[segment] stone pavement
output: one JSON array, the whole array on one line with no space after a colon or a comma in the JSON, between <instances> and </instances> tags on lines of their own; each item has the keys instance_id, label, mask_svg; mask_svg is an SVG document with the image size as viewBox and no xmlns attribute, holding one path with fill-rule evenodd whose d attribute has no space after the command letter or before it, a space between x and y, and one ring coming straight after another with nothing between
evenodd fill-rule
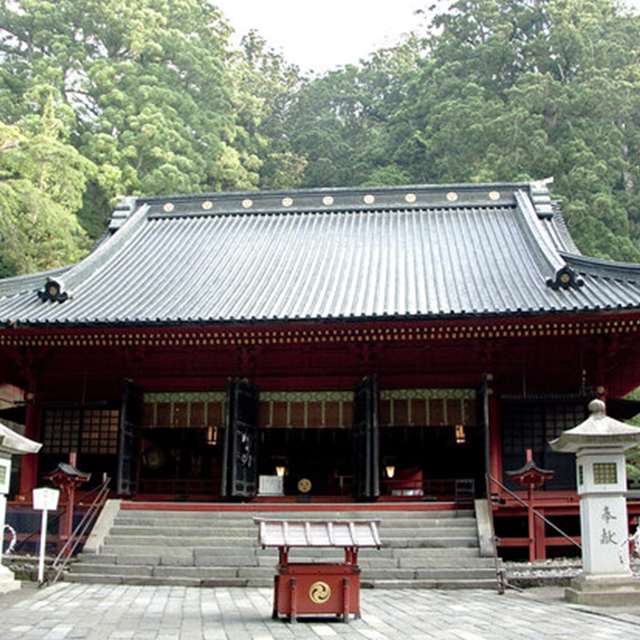
<instances>
[{"instance_id":1,"label":"stone pavement","mask_svg":"<svg viewBox=\"0 0 640 640\"><path fill-rule=\"evenodd\" d=\"M272 589L212 588L92 585L60 583L42 590L24 589L18 594L0 594L0 639L5 640L56 640L75 639L98 640L263 640L308 639L395 640L512 640L555 639L608 640L640 638L640 608L612 609L571 605L562 600L562 589L534 588L523 592L509 591L503 595L484 590L445 591L431 590L361 590L362 619L349 622L309 620L292 623L271 620Z\"/></svg>"}]
</instances>

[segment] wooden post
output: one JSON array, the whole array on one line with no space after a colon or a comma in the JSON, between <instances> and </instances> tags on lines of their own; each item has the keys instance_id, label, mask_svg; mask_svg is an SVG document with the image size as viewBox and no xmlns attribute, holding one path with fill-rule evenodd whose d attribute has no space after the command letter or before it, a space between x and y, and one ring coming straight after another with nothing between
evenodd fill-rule
<instances>
[{"instance_id":1,"label":"wooden post","mask_svg":"<svg viewBox=\"0 0 640 640\"><path fill-rule=\"evenodd\" d=\"M37 454L27 454L22 457L20 471L19 487L16 499L21 502L25 502L31 498L32 491L37 487L38 473L38 459ZM26 393L27 400L25 422L25 436L33 440L39 440L37 413L35 403L35 398L33 393Z\"/></svg>"},{"instance_id":2,"label":"wooden post","mask_svg":"<svg viewBox=\"0 0 640 640\"><path fill-rule=\"evenodd\" d=\"M290 583L290 618L292 622L296 622L297 616L297 578L291 578Z\"/></svg>"},{"instance_id":3,"label":"wooden post","mask_svg":"<svg viewBox=\"0 0 640 640\"><path fill-rule=\"evenodd\" d=\"M546 537L545 522L539 518L535 518L535 538L536 542L535 549L535 556L536 560L546 560ZM541 511L542 515L546 515L544 511Z\"/></svg>"},{"instance_id":4,"label":"wooden post","mask_svg":"<svg viewBox=\"0 0 640 640\"><path fill-rule=\"evenodd\" d=\"M350 587L350 583L349 578L345 577L343 580L343 622L348 623L349 621L349 617Z\"/></svg>"},{"instance_id":5,"label":"wooden post","mask_svg":"<svg viewBox=\"0 0 640 640\"><path fill-rule=\"evenodd\" d=\"M534 563L535 559L536 541L535 530L534 495L534 485L530 482L528 485L528 498L527 502L528 506L528 531L529 553L529 561ZM532 449L528 448L526 450L526 462L528 463L532 461Z\"/></svg>"},{"instance_id":6,"label":"wooden post","mask_svg":"<svg viewBox=\"0 0 640 640\"><path fill-rule=\"evenodd\" d=\"M277 619L279 612L279 575L274 575L274 593L273 606L272 619Z\"/></svg>"}]
</instances>

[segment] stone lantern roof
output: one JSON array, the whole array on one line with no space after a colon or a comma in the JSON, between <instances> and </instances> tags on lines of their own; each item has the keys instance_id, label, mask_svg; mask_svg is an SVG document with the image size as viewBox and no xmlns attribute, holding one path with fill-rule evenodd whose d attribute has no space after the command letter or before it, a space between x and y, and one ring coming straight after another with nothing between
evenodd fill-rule
<instances>
[{"instance_id":1,"label":"stone lantern roof","mask_svg":"<svg viewBox=\"0 0 640 640\"><path fill-rule=\"evenodd\" d=\"M595 446L600 447L611 447L624 450L640 443L640 428L628 425L606 415L605 402L596 398L589 403L589 409L591 413L588 419L573 428L563 432L561 436L549 443L553 451L562 452L576 452L582 449Z\"/></svg>"},{"instance_id":2,"label":"stone lantern roof","mask_svg":"<svg viewBox=\"0 0 640 640\"><path fill-rule=\"evenodd\" d=\"M21 454L38 453L42 445L19 434L0 422L0 455L5 454Z\"/></svg>"}]
</instances>

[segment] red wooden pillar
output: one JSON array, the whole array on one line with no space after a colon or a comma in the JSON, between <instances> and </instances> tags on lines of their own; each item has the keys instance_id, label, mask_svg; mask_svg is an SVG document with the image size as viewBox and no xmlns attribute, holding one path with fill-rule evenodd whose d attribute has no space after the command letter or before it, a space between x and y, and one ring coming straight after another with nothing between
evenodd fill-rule
<instances>
[{"instance_id":1,"label":"red wooden pillar","mask_svg":"<svg viewBox=\"0 0 640 640\"><path fill-rule=\"evenodd\" d=\"M547 544L546 537L545 522L540 518L535 518L535 523L534 536L535 542L534 551L536 560L546 560L546 548ZM546 517L543 509L538 509L540 514Z\"/></svg>"},{"instance_id":2,"label":"red wooden pillar","mask_svg":"<svg viewBox=\"0 0 640 640\"><path fill-rule=\"evenodd\" d=\"M500 482L503 482L502 471L502 459L501 434L499 408L499 403L494 394L489 394L488 398L489 440L489 472L491 476Z\"/></svg>"},{"instance_id":3,"label":"red wooden pillar","mask_svg":"<svg viewBox=\"0 0 640 640\"><path fill-rule=\"evenodd\" d=\"M534 508L534 485L530 483L527 490L528 520L528 537L529 559L530 562L534 562L536 558L535 554L536 550L536 528ZM527 456L529 462L531 450L527 449Z\"/></svg>"},{"instance_id":4,"label":"red wooden pillar","mask_svg":"<svg viewBox=\"0 0 640 640\"><path fill-rule=\"evenodd\" d=\"M27 454L21 457L19 488L15 499L20 502L26 502L31 500L32 490L37 487L38 479L38 459L37 454ZM32 392L27 392L26 397L25 437L35 441L40 441L39 411L35 399L35 394Z\"/></svg>"}]
</instances>

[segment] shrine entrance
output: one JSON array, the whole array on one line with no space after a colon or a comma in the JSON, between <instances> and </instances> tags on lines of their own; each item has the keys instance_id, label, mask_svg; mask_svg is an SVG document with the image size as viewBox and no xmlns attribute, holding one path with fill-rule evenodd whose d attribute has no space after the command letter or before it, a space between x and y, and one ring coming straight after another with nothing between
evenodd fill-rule
<instances>
[{"instance_id":1,"label":"shrine entrance","mask_svg":"<svg viewBox=\"0 0 640 640\"><path fill-rule=\"evenodd\" d=\"M227 394L222 392L170 393L162 392L144 393L138 443L137 495L149 499L190 500L210 500L220 495L223 455L223 445L226 398Z\"/></svg>"},{"instance_id":2,"label":"shrine entrance","mask_svg":"<svg viewBox=\"0 0 640 640\"><path fill-rule=\"evenodd\" d=\"M454 497L456 482L462 481L478 487L482 487L485 470L485 431L482 418L479 414L476 391L472 389L401 389L397 390L381 390L380 395L380 443L382 474L381 494L385 496L419 498L425 500L446 500Z\"/></svg>"},{"instance_id":3,"label":"shrine entrance","mask_svg":"<svg viewBox=\"0 0 640 640\"><path fill-rule=\"evenodd\" d=\"M355 389L326 391L260 391L246 380L231 380L226 393L147 393L144 397L140 438L140 458L137 493L145 498L182 499L186 500L249 499L260 496L375 500L379 498L433 500L451 499L455 480L474 480L479 488L484 474L485 431L478 416L475 390L463 389L416 389L378 390L375 376L364 379Z\"/></svg>"},{"instance_id":4,"label":"shrine entrance","mask_svg":"<svg viewBox=\"0 0 640 640\"><path fill-rule=\"evenodd\" d=\"M310 497L319 496L352 497L354 492L353 430L354 408L354 391L302 391L298 392L264 392L260 393L259 430L259 472L261 477L281 476L280 490L284 496Z\"/></svg>"},{"instance_id":5,"label":"shrine entrance","mask_svg":"<svg viewBox=\"0 0 640 640\"><path fill-rule=\"evenodd\" d=\"M262 477L282 475L282 493L286 496L333 496L341 498L353 496L354 488L351 429L324 427L322 428L261 429L259 442L260 458L259 472Z\"/></svg>"}]
</instances>

